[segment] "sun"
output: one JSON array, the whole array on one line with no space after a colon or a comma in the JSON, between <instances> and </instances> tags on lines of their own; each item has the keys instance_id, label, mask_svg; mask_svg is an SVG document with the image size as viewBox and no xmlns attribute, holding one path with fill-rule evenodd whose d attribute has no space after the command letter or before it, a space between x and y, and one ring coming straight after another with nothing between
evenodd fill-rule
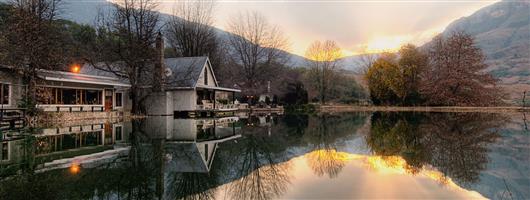
<instances>
[{"instance_id":1,"label":"sun","mask_svg":"<svg viewBox=\"0 0 530 200\"><path fill-rule=\"evenodd\" d=\"M397 51L400 47L410 41L411 37L412 36L379 36L381 37L376 37L368 42L365 46L364 52L369 53L374 53L389 52L393 52Z\"/></svg>"}]
</instances>

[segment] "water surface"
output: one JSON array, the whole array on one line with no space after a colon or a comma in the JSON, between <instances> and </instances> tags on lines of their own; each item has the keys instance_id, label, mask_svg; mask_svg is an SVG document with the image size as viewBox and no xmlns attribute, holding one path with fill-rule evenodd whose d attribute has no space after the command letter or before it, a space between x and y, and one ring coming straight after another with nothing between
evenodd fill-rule
<instances>
[{"instance_id":1,"label":"water surface","mask_svg":"<svg viewBox=\"0 0 530 200\"><path fill-rule=\"evenodd\" d=\"M23 136L13 133L4 135L0 165L0 199L328 199L389 198L412 199L427 198L434 199L526 199L530 198L530 136L523 114L451 113L367 112L361 113L250 116L243 114L238 116L214 119L174 119L170 117L155 117L127 122L84 124L65 127L48 127L28 132Z\"/></svg>"}]
</instances>

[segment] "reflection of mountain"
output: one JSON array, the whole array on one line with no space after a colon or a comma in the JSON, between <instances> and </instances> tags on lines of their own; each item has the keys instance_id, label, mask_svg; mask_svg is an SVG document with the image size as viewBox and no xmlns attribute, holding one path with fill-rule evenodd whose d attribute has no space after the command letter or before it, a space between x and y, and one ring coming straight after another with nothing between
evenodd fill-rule
<instances>
[{"instance_id":1,"label":"reflection of mountain","mask_svg":"<svg viewBox=\"0 0 530 200\"><path fill-rule=\"evenodd\" d=\"M480 191L485 196L495 199L528 199L530 196L530 182L527 177L530 173L530 150L530 140L528 137L528 133L522 132L511 129L513 130L501 133L502 141L488 146L488 148L491 153L488 156L487 170L480 174L480 184L470 186L471 189ZM504 190L500 190L500 188L504 188Z\"/></svg>"},{"instance_id":2,"label":"reflection of mountain","mask_svg":"<svg viewBox=\"0 0 530 200\"><path fill-rule=\"evenodd\" d=\"M93 160L92 164L82 163L77 171L60 168L46 171L28 171L6 179L0 178L0 199L31 199L39 198L52 199L114 199L118 197L128 199L262 199L286 198L294 190L304 193L324 190L331 191L346 187L352 190L341 190L341 195L355 191L362 191L368 196L384 198L393 196L377 196L378 191L366 191L366 187L377 185L388 175L397 175L409 180L427 181L431 186L419 188L428 190L424 195L429 196L433 192L448 191L436 184L468 188L478 191L486 197L500 197L505 189L503 178L515 198L526 198L527 174L528 138L523 135L500 138L496 130L502 125L504 118L494 114L452 113L417 114L411 113L373 113L371 133L367 135L357 133L367 120L368 113L333 115L292 115L280 117L269 116L235 120L225 119L209 119L175 120L171 118L147 119L136 120L129 125L124 125L125 139L114 147L127 145L128 153L102 160ZM391 185L395 193L402 189L414 191L415 187ZM301 179L322 181L330 186L302 182ZM371 148L376 155L369 154L361 146ZM401 179L392 179L391 184L399 184ZM89 154L84 157L95 157L99 153ZM457 194L434 194L449 197ZM12 198L9 194L21 194ZM303 188L309 185L314 189Z\"/></svg>"},{"instance_id":3,"label":"reflection of mountain","mask_svg":"<svg viewBox=\"0 0 530 200\"><path fill-rule=\"evenodd\" d=\"M498 114L476 113L373 113L371 132L367 139L367 143L375 154L385 157L399 156L403 158L412 173L418 172L425 167L433 167L463 187L479 191L483 195L489 198L507 198L510 191L514 198L528 198L527 186L528 188L527 178L523 178L528 170L526 163L528 159L528 141L521 137L522 141L516 142L513 138L518 135L499 135L499 129L503 127L506 121L505 117ZM514 153L518 151L518 155L503 155L509 152ZM497 142L502 139L502 143ZM506 145L506 141L511 145Z\"/></svg>"},{"instance_id":4,"label":"reflection of mountain","mask_svg":"<svg viewBox=\"0 0 530 200\"><path fill-rule=\"evenodd\" d=\"M488 152L486 145L491 144L498 136L494 129L502 126L502 121L500 116L493 114L461 113L437 113L427 114L405 113L374 113L372 120L371 134L367 138L367 142L375 153L382 156L393 156L398 155L403 157L414 170L418 170L427 164L436 167L447 176L450 176L458 182L465 183L473 183L477 182L481 171L485 169L485 165L487 161L486 157Z\"/></svg>"}]
</instances>

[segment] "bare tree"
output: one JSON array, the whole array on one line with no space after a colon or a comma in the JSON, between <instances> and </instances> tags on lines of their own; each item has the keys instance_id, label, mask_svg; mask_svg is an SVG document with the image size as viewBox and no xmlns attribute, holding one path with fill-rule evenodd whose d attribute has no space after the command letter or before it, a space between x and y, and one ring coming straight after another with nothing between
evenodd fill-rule
<instances>
[{"instance_id":1,"label":"bare tree","mask_svg":"<svg viewBox=\"0 0 530 200\"><path fill-rule=\"evenodd\" d=\"M64 50L62 47L61 36L54 22L57 18L60 0L12 0L8 2L10 9L10 13L5 23L5 29L0 32L4 38L4 44L0 51L4 51L4 64L12 66L23 74L23 78L24 84L28 84L24 100L28 108L34 108L36 101L36 87L38 79L37 72L43 69L57 69L62 68L67 61Z\"/></svg>"},{"instance_id":2,"label":"bare tree","mask_svg":"<svg viewBox=\"0 0 530 200\"><path fill-rule=\"evenodd\" d=\"M358 71L357 72L362 74L366 74L366 73L370 67L371 66L374 64L378 57L378 54L368 52L366 45L361 48L360 54L358 55L358 59L354 62L356 63L358 67Z\"/></svg>"},{"instance_id":3,"label":"bare tree","mask_svg":"<svg viewBox=\"0 0 530 200\"><path fill-rule=\"evenodd\" d=\"M340 47L333 41L328 40L323 42L317 41L313 42L306 51L306 58L308 58L308 65L310 69L309 74L310 81L313 86L317 90L319 99L321 104L325 103L330 92L333 83L334 77L339 69L341 68L339 59L342 55Z\"/></svg>"},{"instance_id":4,"label":"bare tree","mask_svg":"<svg viewBox=\"0 0 530 200\"><path fill-rule=\"evenodd\" d=\"M142 88L150 83L146 80L152 80L151 70L158 55L155 49L156 38L159 34L160 25L159 14L153 11L157 6L156 0L120 0L115 3L114 9L108 14L100 14L98 21L98 40L94 51L96 54L93 61L101 61L102 64L92 64L98 69L110 72L127 80L131 85L132 113L137 114L141 113L141 106L147 95L143 92Z\"/></svg>"},{"instance_id":5,"label":"bare tree","mask_svg":"<svg viewBox=\"0 0 530 200\"><path fill-rule=\"evenodd\" d=\"M174 49L179 56L189 57L196 56L208 56L213 57L217 50L217 41L215 29L213 27L214 17L213 19L214 1L210 0L200 0L191 2L187 1L180 1L176 3L174 15L169 22L166 28L166 34L170 47Z\"/></svg>"},{"instance_id":6,"label":"bare tree","mask_svg":"<svg viewBox=\"0 0 530 200\"><path fill-rule=\"evenodd\" d=\"M482 71L488 67L484 62L485 57L480 48L476 46L472 36L463 32L454 32L449 37L437 36L434 40L429 53L430 65L425 71L423 78L423 82L420 89L423 95L428 98L427 103L431 105L464 106L486 106L500 103L500 93L498 88L496 88L496 79L490 74Z\"/></svg>"},{"instance_id":7,"label":"bare tree","mask_svg":"<svg viewBox=\"0 0 530 200\"><path fill-rule=\"evenodd\" d=\"M288 61L284 51L288 45L288 41L279 27L268 23L264 16L257 12L246 12L233 16L228 25L228 30L233 34L227 39L231 49L229 50L233 63L241 67L238 75L243 77L242 87L251 93L256 93L258 88L273 77L273 67L282 66Z\"/></svg>"}]
</instances>

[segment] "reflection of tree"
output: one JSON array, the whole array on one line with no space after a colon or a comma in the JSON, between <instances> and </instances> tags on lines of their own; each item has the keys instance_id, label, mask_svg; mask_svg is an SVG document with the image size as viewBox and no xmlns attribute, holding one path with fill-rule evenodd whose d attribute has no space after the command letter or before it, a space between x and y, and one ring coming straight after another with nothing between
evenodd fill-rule
<instances>
[{"instance_id":1,"label":"reflection of tree","mask_svg":"<svg viewBox=\"0 0 530 200\"><path fill-rule=\"evenodd\" d=\"M214 178L211 174L205 173L176 173L172 175L172 179L169 185L168 191L170 193L167 199L180 199L191 200L202 199L206 200L210 199L214 199L216 189L210 189L216 186L215 176Z\"/></svg>"},{"instance_id":2,"label":"reflection of tree","mask_svg":"<svg viewBox=\"0 0 530 200\"><path fill-rule=\"evenodd\" d=\"M290 179L289 172L290 168L287 162L284 163L273 153L278 151L280 147L276 142L277 138L268 136L265 134L259 134L260 130L262 131L265 129L258 129L248 130L245 138L238 141L238 145L232 146L231 152L230 156L226 156L224 162L228 165L224 168L232 172L224 175L229 179L236 180L229 184L227 188L232 199L270 199L278 197L285 192Z\"/></svg>"},{"instance_id":3,"label":"reflection of tree","mask_svg":"<svg viewBox=\"0 0 530 200\"><path fill-rule=\"evenodd\" d=\"M346 164L347 160L341 153L333 149L322 149L320 150L316 150L306 155L306 159L309 166L317 176L322 176L326 174L331 178L336 178L338 175L342 169Z\"/></svg>"},{"instance_id":4,"label":"reflection of tree","mask_svg":"<svg viewBox=\"0 0 530 200\"><path fill-rule=\"evenodd\" d=\"M505 118L497 114L473 113L434 113L428 114L406 113L373 113L371 132L367 139L367 143L376 155L385 156L400 156L406 160L409 172L414 173L419 171L423 166L428 165L435 167L445 175L462 182L471 183L478 181L480 171L484 170L487 163L487 154L488 150L486 145L492 143L498 136L496 129L505 122Z\"/></svg>"},{"instance_id":5,"label":"reflection of tree","mask_svg":"<svg viewBox=\"0 0 530 200\"><path fill-rule=\"evenodd\" d=\"M229 184L228 189L232 199L245 199L260 200L278 198L282 194L286 192L287 186L290 182L290 177L288 174L290 167L290 162L284 162L282 163L272 164L260 167L254 170L247 175L240 178L236 180Z\"/></svg>"},{"instance_id":6,"label":"reflection of tree","mask_svg":"<svg viewBox=\"0 0 530 200\"><path fill-rule=\"evenodd\" d=\"M365 115L361 114L325 115L313 117L309 119L309 123L304 139L307 140L313 150L314 151L306 155L308 164L315 174L319 176L326 174L331 178L337 177L340 172L347 162L340 153L336 149L337 142L349 135L353 135L357 129L361 127L364 122Z\"/></svg>"},{"instance_id":7,"label":"reflection of tree","mask_svg":"<svg viewBox=\"0 0 530 200\"><path fill-rule=\"evenodd\" d=\"M497 114L471 113L451 113L441 114L439 113L428 116L429 123L423 126L421 131L430 134L425 139L425 144L434 155L431 164L439 169L442 173L462 182L471 183L478 181L480 171L484 170L488 161L487 155L488 151L487 145L493 142L498 136L497 129L507 122L505 118Z\"/></svg>"},{"instance_id":8,"label":"reflection of tree","mask_svg":"<svg viewBox=\"0 0 530 200\"><path fill-rule=\"evenodd\" d=\"M308 115L293 115L287 114L282 118L283 122L287 125L287 134L299 135L303 135L305 130L308 126Z\"/></svg>"},{"instance_id":9,"label":"reflection of tree","mask_svg":"<svg viewBox=\"0 0 530 200\"><path fill-rule=\"evenodd\" d=\"M367 143L376 154L384 157L398 155L402 156L406 160L408 165L407 168L411 173L415 173L419 171L423 165L425 160L429 160L429 156L421 142L421 134L418 130L420 116L422 115L411 113L398 114L394 113L378 113L373 113L371 132L367 138Z\"/></svg>"}]
</instances>

